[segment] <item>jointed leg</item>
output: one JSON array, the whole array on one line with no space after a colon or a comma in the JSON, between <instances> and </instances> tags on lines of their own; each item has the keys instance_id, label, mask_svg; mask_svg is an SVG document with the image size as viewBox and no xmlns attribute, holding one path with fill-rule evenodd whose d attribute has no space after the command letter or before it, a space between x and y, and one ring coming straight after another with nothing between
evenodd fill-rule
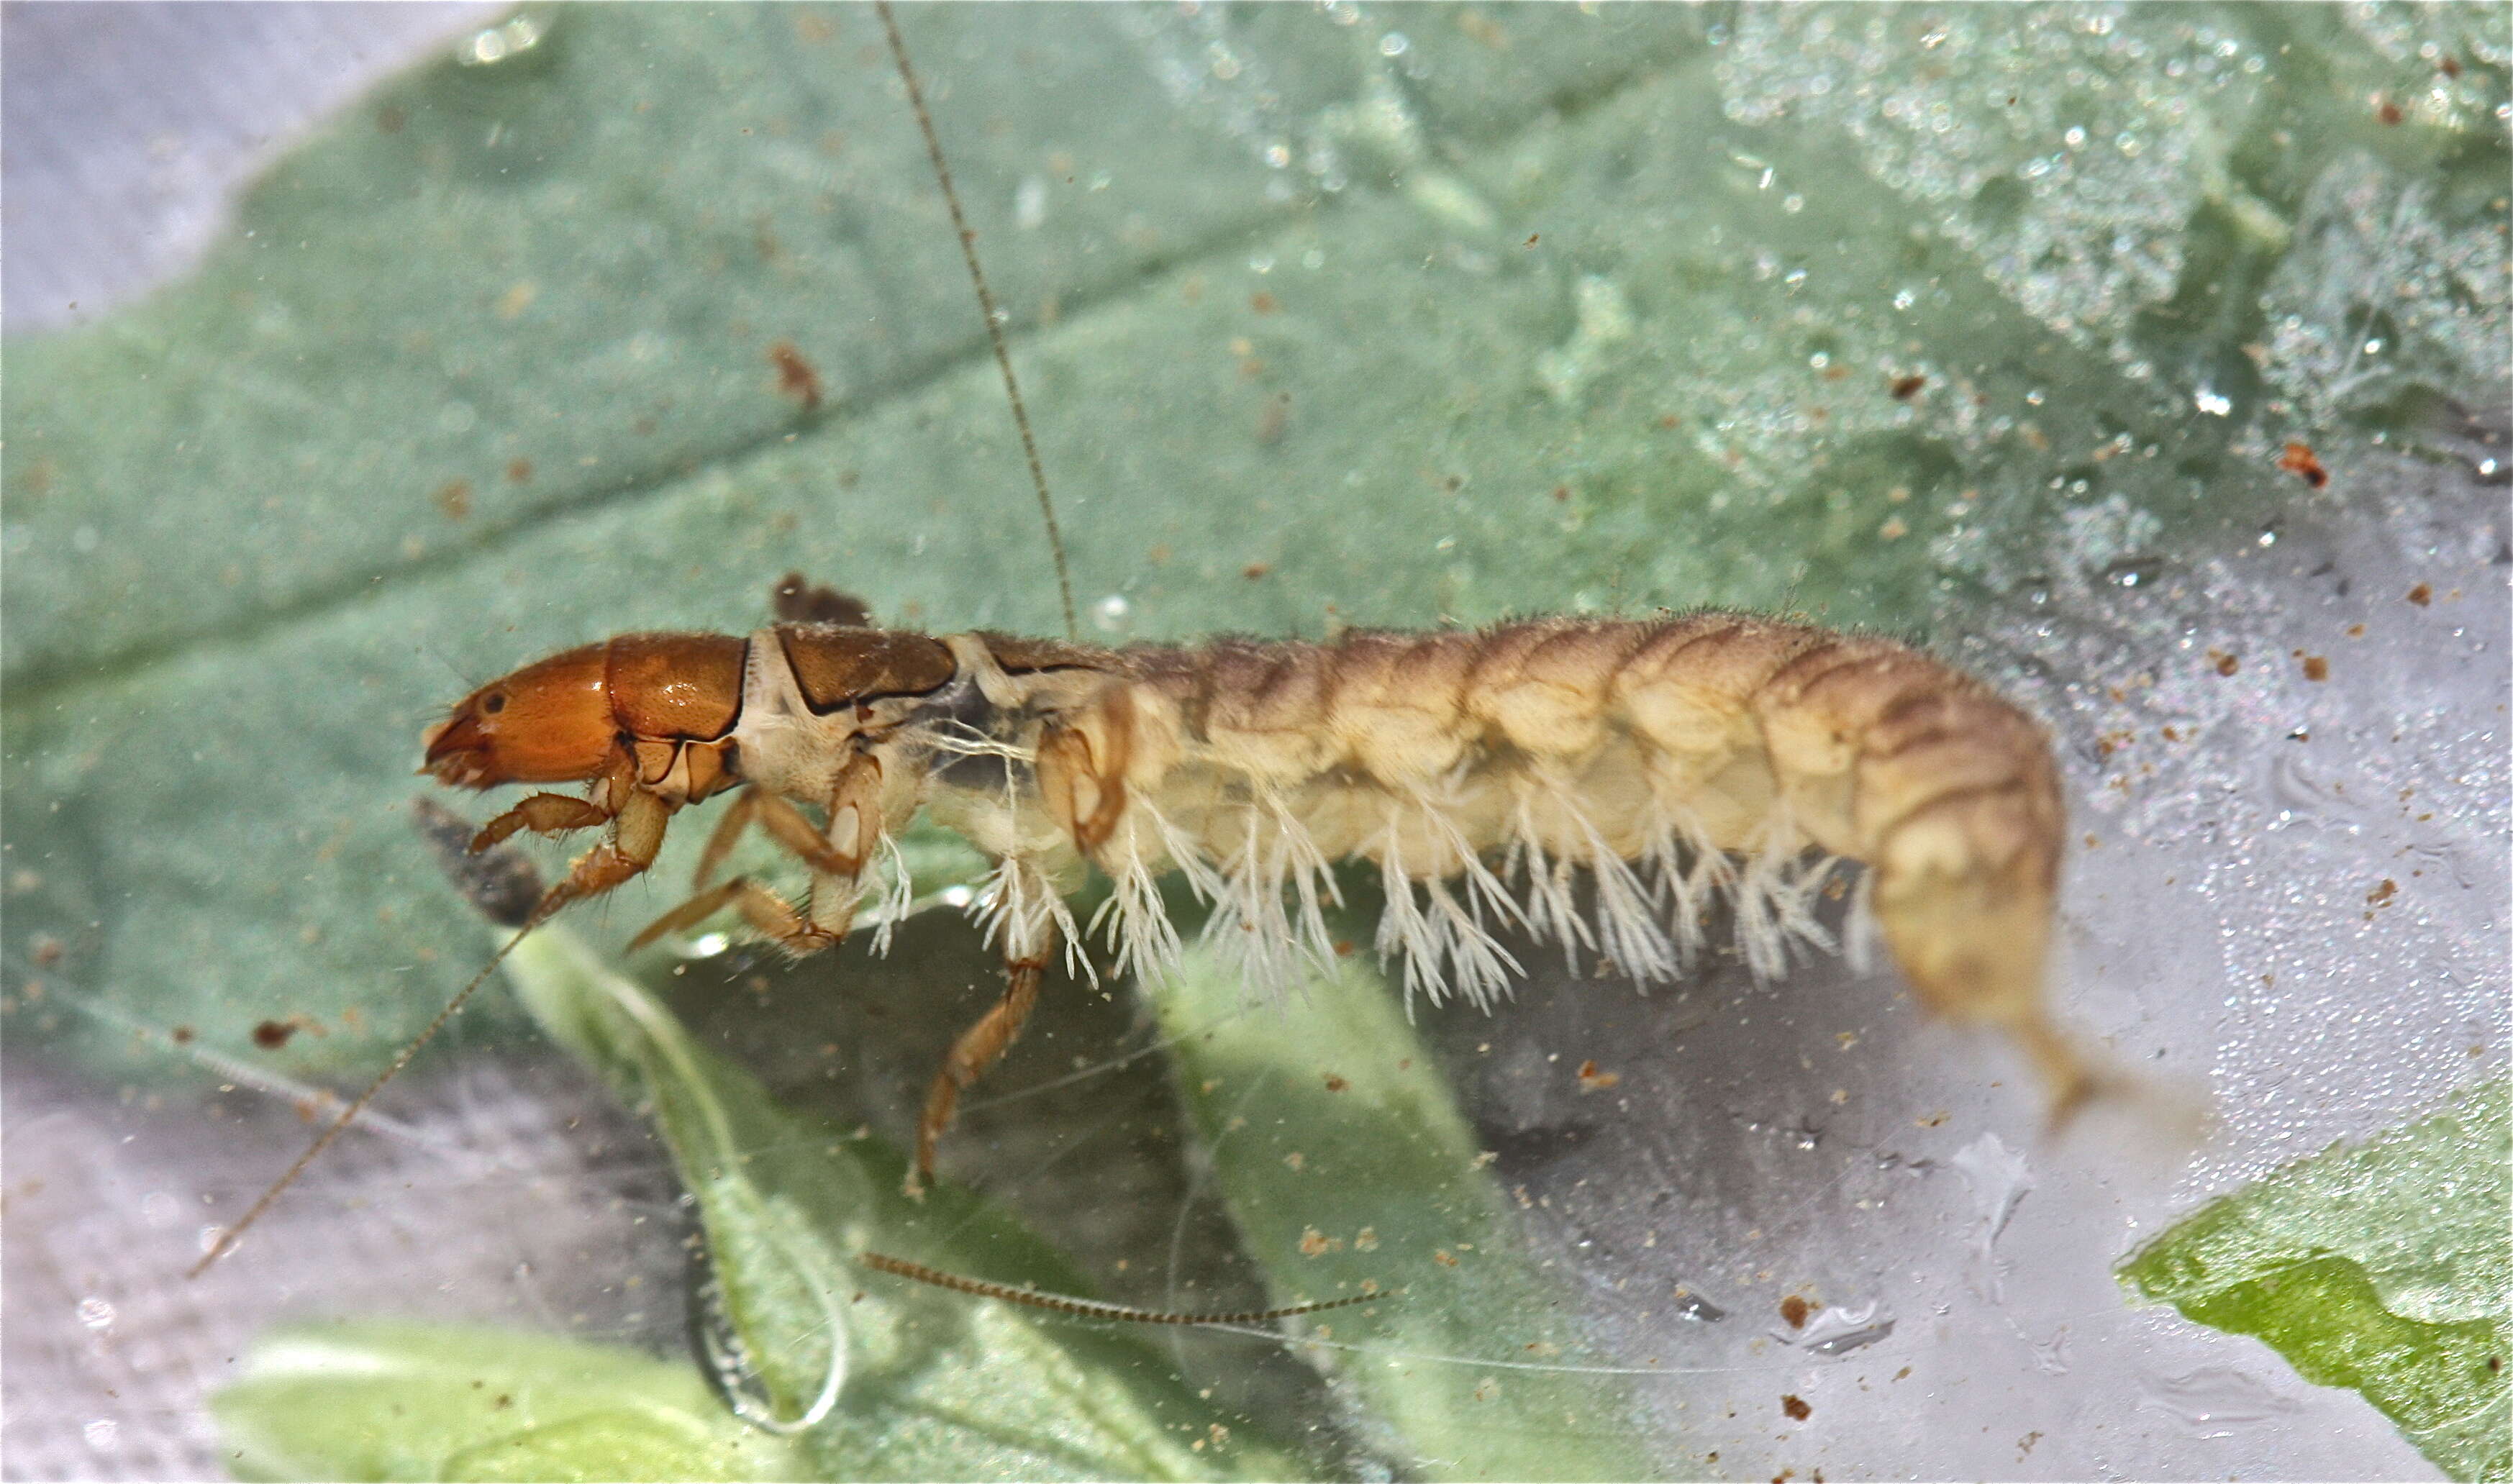
<instances>
[{"instance_id":1,"label":"jointed leg","mask_svg":"<svg viewBox=\"0 0 2513 1484\"><path fill-rule=\"evenodd\" d=\"M703 846L693 878L693 892L704 893L710 879L728 857L754 817L762 791L754 786L741 789L721 816Z\"/></svg>"},{"instance_id":2,"label":"jointed leg","mask_svg":"<svg viewBox=\"0 0 2513 1484\"><path fill-rule=\"evenodd\" d=\"M729 905L738 906L748 924L796 956L818 951L844 941L859 897L858 876L881 837L880 766L869 757L858 757L841 772L828 804L829 827L824 834L788 800L755 786L741 792L713 831L702 852L696 878L697 894L649 925L629 945L639 948L669 932L692 927ZM708 890L706 880L730 854L744 828L755 822L813 869L811 911L798 912L773 891L742 876Z\"/></svg>"},{"instance_id":3,"label":"jointed leg","mask_svg":"<svg viewBox=\"0 0 2513 1484\"><path fill-rule=\"evenodd\" d=\"M632 792L616 817L613 837L576 861L568 877L551 891L554 901L574 901L606 893L649 868L659 851L674 806L650 792Z\"/></svg>"},{"instance_id":4,"label":"jointed leg","mask_svg":"<svg viewBox=\"0 0 2513 1484\"><path fill-rule=\"evenodd\" d=\"M544 792L531 795L484 825L473 837L468 848L474 854L487 850L526 827L545 836L605 823L613 815L598 804L569 795Z\"/></svg>"},{"instance_id":5,"label":"jointed leg","mask_svg":"<svg viewBox=\"0 0 2513 1484\"><path fill-rule=\"evenodd\" d=\"M1002 999L955 1041L939 1073L931 1085L917 1134L915 1162L905 1185L909 1195L918 1197L933 1175L937 1141L953 1121L961 1092L973 1084L999 1060L1017 1037L1036 1003L1047 958L1007 960L1008 987Z\"/></svg>"},{"instance_id":6,"label":"jointed leg","mask_svg":"<svg viewBox=\"0 0 2513 1484\"><path fill-rule=\"evenodd\" d=\"M627 944L630 951L643 948L667 934L692 928L730 905L738 907L747 924L793 954L804 955L836 944L841 936L819 930L774 892L744 877L738 877L687 900L648 925Z\"/></svg>"}]
</instances>

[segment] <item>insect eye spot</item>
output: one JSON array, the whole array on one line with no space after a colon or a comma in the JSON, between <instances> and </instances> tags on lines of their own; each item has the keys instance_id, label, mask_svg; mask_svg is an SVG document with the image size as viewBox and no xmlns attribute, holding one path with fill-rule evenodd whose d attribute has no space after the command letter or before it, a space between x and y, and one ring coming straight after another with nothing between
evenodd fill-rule
<instances>
[{"instance_id":1,"label":"insect eye spot","mask_svg":"<svg viewBox=\"0 0 2513 1484\"><path fill-rule=\"evenodd\" d=\"M501 693L493 693L482 700L482 709L485 713L493 715L499 713L504 709L507 698Z\"/></svg>"}]
</instances>

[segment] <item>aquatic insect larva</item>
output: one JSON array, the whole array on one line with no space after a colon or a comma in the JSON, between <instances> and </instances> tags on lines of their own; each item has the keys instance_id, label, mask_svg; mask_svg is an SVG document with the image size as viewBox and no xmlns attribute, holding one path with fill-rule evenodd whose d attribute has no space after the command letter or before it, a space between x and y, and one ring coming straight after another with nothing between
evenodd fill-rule
<instances>
[{"instance_id":1,"label":"aquatic insect larva","mask_svg":"<svg viewBox=\"0 0 2513 1484\"><path fill-rule=\"evenodd\" d=\"M1329 642L1234 640L1113 650L986 632L939 636L837 623L780 622L743 636L639 633L565 652L481 688L425 736L427 769L447 785L590 782L590 797L537 792L489 823L479 841L604 825L610 833L547 897L545 907L610 891L651 865L675 812L719 792L741 790L703 855L699 893L647 930L646 940L731 907L788 951L808 954L842 941L866 895L906 889L889 841L922 808L996 862L971 909L1004 953L1007 992L952 1048L920 1120L916 1170L927 1175L960 1095L1017 1037L1058 953L1087 972L1066 896L1094 869L1114 886L1097 922L1121 972L1167 973L1181 946L1155 887L1172 870L1215 907L1206 932L1260 992L1336 956L1322 918L1336 860L1375 863L1385 889L1376 943L1416 991L1489 1001L1519 968L1496 932L1520 927L1574 956L1592 950L1642 982L1673 979L1702 945L1704 909L1726 896L1748 962L1776 974L1790 935L1821 938L1807 902L1837 860L1867 866L1865 898L1894 959L1933 1009L2014 1034L2064 1108L2089 1091L2090 1071L2045 1015L2042 989L2064 811L2041 728L1987 687L1898 643L1736 614L1702 613L1655 621L1539 618L1474 631L1351 632ZM811 897L799 909L748 878L704 886L740 829L756 822L812 869Z\"/></svg>"},{"instance_id":2,"label":"aquatic insect larva","mask_svg":"<svg viewBox=\"0 0 2513 1484\"><path fill-rule=\"evenodd\" d=\"M608 893L652 865L675 813L722 792L737 794L701 857L697 895L649 928L641 942L729 908L798 955L840 943L866 894L908 888L892 837L922 809L995 862L972 910L1004 955L1007 991L953 1046L925 1102L912 1182L926 1178L961 1095L1017 1038L1057 955L1090 973L1066 896L1096 869L1114 887L1095 921L1121 973L1166 974L1181 949L1156 883L1174 871L1214 907L1206 932L1260 993L1336 955L1323 919L1337 860L1375 863L1385 888L1376 944L1415 991L1489 1001L1520 967L1498 935L1518 928L1647 982L1672 980L1703 945L1705 914L1724 898L1751 967L1778 974L1791 937L1825 941L1809 900L1842 861L1867 867L1860 899L1905 977L1939 1014L2003 1027L2026 1051L2063 1112L2091 1091L2094 1074L2046 1014L2043 983L2065 818L2043 729L1986 686L1895 641L1709 611L1658 620L1534 619L1473 631L1352 631L1327 642L1244 640L1105 649L1075 643L1061 545L995 311L918 87L887 7L877 6L963 248L1041 501L1068 621L1066 640L881 629L791 582L779 590L779 622L749 635L631 634L549 657L477 690L424 735L425 769L446 785L589 784L586 797L538 791L491 822L474 843L600 826L606 835L527 916L524 934L569 902ZM812 894L799 909L748 878L707 885L741 831L755 822L809 866ZM485 979L487 967L202 1260L213 1262Z\"/></svg>"}]
</instances>

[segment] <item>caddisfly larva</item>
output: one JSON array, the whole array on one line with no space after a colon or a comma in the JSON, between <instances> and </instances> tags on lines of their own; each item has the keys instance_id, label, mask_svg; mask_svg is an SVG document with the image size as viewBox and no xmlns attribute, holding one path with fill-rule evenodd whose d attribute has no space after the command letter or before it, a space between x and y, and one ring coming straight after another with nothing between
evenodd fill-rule
<instances>
[{"instance_id":1,"label":"caddisfly larva","mask_svg":"<svg viewBox=\"0 0 2513 1484\"><path fill-rule=\"evenodd\" d=\"M788 581L776 622L746 635L641 632L565 651L478 689L424 734L425 770L447 786L587 784L585 796L536 791L490 822L473 844L601 827L605 837L522 917L519 937L573 901L605 895L650 868L679 810L734 793L700 859L695 895L646 930L640 943L728 909L796 955L841 943L866 897L907 892L894 837L921 813L966 838L994 863L970 911L1001 951L1009 983L999 1002L958 1037L927 1094L910 1183L928 1178L961 1096L1017 1037L1057 958L1089 975L1085 939L1100 937L1119 974L1167 975L1182 951L1157 884L1173 872L1213 908L1204 933L1260 995L1337 956L1324 922L1338 861L1376 868L1385 892L1376 943L1412 991L1490 1002L1520 968L1501 935L1516 932L1607 961L1643 983L1675 979L1702 951L1710 908L1731 907L1741 953L1759 975L1781 973L1792 937L1824 943L1809 901L1840 862L1865 867L1859 900L1904 977L1936 1013L1999 1027L2017 1040L2063 1113L2094 1087L2094 1071L2047 1014L2044 982L2065 822L2057 773L2042 727L1983 683L1895 641L1739 613L1701 612L1649 620L1539 617L1483 628L1100 648L1066 639L881 629ZM798 907L748 877L709 884L742 830L756 823L811 870L810 897ZM954 200L953 215L1024 440L1030 444L995 312ZM896 27L879 8L948 201L951 186ZM1065 900L1097 872L1110 891L1087 927ZM267 1193L203 1261L213 1261L270 1200Z\"/></svg>"},{"instance_id":2,"label":"caddisfly larva","mask_svg":"<svg viewBox=\"0 0 2513 1484\"><path fill-rule=\"evenodd\" d=\"M1806 899L1837 861L1867 867L1863 896L1894 960L1934 1010L2014 1035L2063 1109L2091 1089L2090 1069L2047 1016L2042 991L2064 818L2055 770L2040 726L1981 683L1895 642L1733 613L1655 620L1535 619L1475 630L1101 649L1064 641L781 622L743 636L642 633L564 652L482 688L426 735L427 767L447 785L591 782L591 797L534 793L482 829L480 842L604 824L610 833L549 895L560 902L606 893L652 864L673 814L719 792L741 790L703 853L698 893L648 929L641 942L731 908L791 953L812 953L843 941L867 894L905 890L889 842L922 810L995 862L970 910L1002 951L1010 983L1002 999L958 1040L932 1087L919 1127L916 1171L926 1175L960 1096L1012 1043L1058 955L1085 974L1084 938L1100 934L1120 973L1170 973L1182 946L1156 888L1173 871L1214 908L1205 933L1260 994L1336 956L1322 918L1339 860L1376 866L1386 893L1376 943L1414 991L1489 1002L1519 966L1497 935L1510 929L1606 958L1641 982L1672 980L1702 947L1705 908L1727 898L1749 964L1779 973L1790 936L1819 938ZM756 822L811 868L811 897L799 909L748 878L705 885L740 829ZM1112 888L1087 930L1064 902L1096 870Z\"/></svg>"}]
</instances>

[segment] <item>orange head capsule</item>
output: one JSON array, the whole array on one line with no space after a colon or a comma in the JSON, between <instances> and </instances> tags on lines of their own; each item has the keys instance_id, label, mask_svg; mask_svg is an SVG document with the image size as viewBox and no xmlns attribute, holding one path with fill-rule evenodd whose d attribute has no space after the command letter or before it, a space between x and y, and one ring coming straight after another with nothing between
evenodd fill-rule
<instances>
[{"instance_id":1,"label":"orange head capsule","mask_svg":"<svg viewBox=\"0 0 2513 1484\"><path fill-rule=\"evenodd\" d=\"M601 773L619 736L607 684L609 644L585 646L538 662L475 691L423 735L424 769L448 785L485 788L507 782L561 782L586 780Z\"/></svg>"},{"instance_id":2,"label":"orange head capsule","mask_svg":"<svg viewBox=\"0 0 2513 1484\"><path fill-rule=\"evenodd\" d=\"M730 734L740 709L745 641L738 637L696 634L632 634L552 656L479 689L422 736L426 771L449 785L485 788L507 782L543 783L587 781L603 774L619 748L639 742L715 742Z\"/></svg>"}]
</instances>

